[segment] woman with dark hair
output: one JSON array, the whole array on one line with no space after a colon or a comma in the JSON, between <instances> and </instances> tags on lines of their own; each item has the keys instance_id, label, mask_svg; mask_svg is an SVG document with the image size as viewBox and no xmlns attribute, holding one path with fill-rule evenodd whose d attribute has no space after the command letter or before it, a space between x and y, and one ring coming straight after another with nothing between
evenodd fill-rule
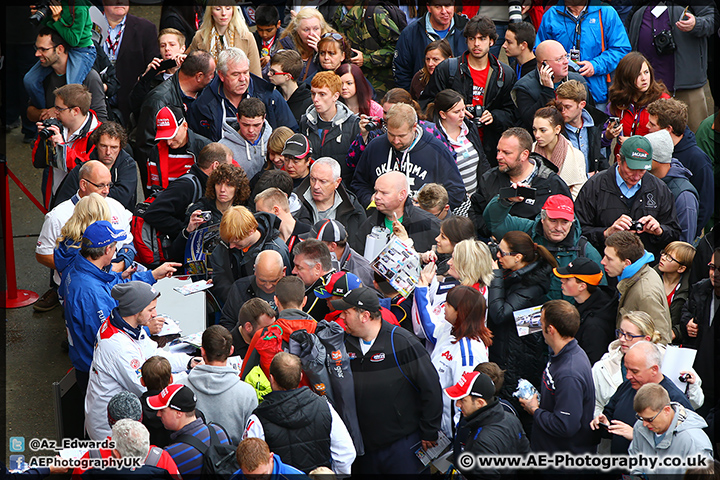
<instances>
[{"instance_id":1,"label":"woman with dark hair","mask_svg":"<svg viewBox=\"0 0 720 480\"><path fill-rule=\"evenodd\" d=\"M601 145L608 147L614 138L618 138L615 153L617 154L623 141L634 135L644 135L650 132L647 127L648 120L647 105L660 98L671 98L662 80L656 80L653 67L643 55L635 50L624 56L617 65L613 81L608 90L608 101L607 112L612 116L620 117L620 124L606 123Z\"/></svg>"},{"instance_id":2,"label":"woman with dark hair","mask_svg":"<svg viewBox=\"0 0 720 480\"><path fill-rule=\"evenodd\" d=\"M430 42L426 47L424 53L424 61L423 68L416 72L412 79L410 89L410 94L414 100L419 100L421 94L428 82L435 69L435 67L445 60L452 57L452 50L449 43L446 39L440 39Z\"/></svg>"},{"instance_id":3,"label":"woman with dark hair","mask_svg":"<svg viewBox=\"0 0 720 480\"><path fill-rule=\"evenodd\" d=\"M477 190L478 180L483 174L491 168L484 151L477 127L465 114L465 101L461 94L450 88L439 92L434 101L428 105L427 116L433 120L445 139L452 147L456 154L456 162L464 183L468 198ZM462 215L461 207L454 212L458 215Z\"/></svg>"},{"instance_id":4,"label":"woman with dark hair","mask_svg":"<svg viewBox=\"0 0 720 480\"><path fill-rule=\"evenodd\" d=\"M435 324L435 330L428 340L435 345L431 354L431 360L438 373L442 389L456 384L464 373L472 371L477 364L488 361L488 348L492 343L493 335L485 324L486 310L486 299L477 289L470 286L460 285L451 289L447 294L444 309L444 319ZM444 395L443 405L442 430L451 439L453 435L453 427L456 423L455 419L460 410L454 407L454 402Z\"/></svg>"},{"instance_id":5,"label":"woman with dark hair","mask_svg":"<svg viewBox=\"0 0 720 480\"><path fill-rule=\"evenodd\" d=\"M456 244L464 240L471 239L475 239L475 228L473 223L468 217L456 216L451 216L443 220L440 226L440 234L435 238L436 244L432 250L421 254L422 263L426 264L432 262L436 263L437 269L437 274L443 276L447 274L449 267L448 262L452 256Z\"/></svg>"},{"instance_id":6,"label":"woman with dark hair","mask_svg":"<svg viewBox=\"0 0 720 480\"><path fill-rule=\"evenodd\" d=\"M558 169L558 175L563 179L570 189L573 200L577 197L580 190L587 180L587 165L583 153L572 145L562 133L564 126L564 118L557 108L549 106L538 109L535 114L533 122L533 134L536 140L533 146L533 151L550 160Z\"/></svg>"},{"instance_id":7,"label":"woman with dark hair","mask_svg":"<svg viewBox=\"0 0 720 480\"><path fill-rule=\"evenodd\" d=\"M186 227L172 244L172 258L182 258L185 250L185 245L190 234L200 228L219 225L224 212L234 205L245 205L251 193L248 177L242 167L229 164L219 165L208 177L205 195L187 209ZM203 214L203 212L210 212L210 218Z\"/></svg>"},{"instance_id":8,"label":"woman with dark hair","mask_svg":"<svg viewBox=\"0 0 720 480\"><path fill-rule=\"evenodd\" d=\"M355 114L360 115L360 114L372 117L381 117L383 114L383 108L376 102L372 99L373 95L373 91L371 86L358 66L350 63L345 63L335 69L335 73L340 76L342 83L342 87L340 99Z\"/></svg>"},{"instance_id":9,"label":"woman with dark hair","mask_svg":"<svg viewBox=\"0 0 720 480\"><path fill-rule=\"evenodd\" d=\"M547 348L540 330L520 337L516 327L514 312L541 305L548 290L553 269L557 266L556 260L546 248L533 242L529 234L519 231L510 231L504 235L498 246L496 262L500 268L495 268L489 290L488 315L488 326L494 331L495 341L490 350L490 361L496 362L501 368L507 370L502 397L510 401L520 413L520 418L524 425L528 425L532 418L521 407L516 398L510 395L517 387L519 378L525 378L538 388L547 358Z\"/></svg>"}]
</instances>

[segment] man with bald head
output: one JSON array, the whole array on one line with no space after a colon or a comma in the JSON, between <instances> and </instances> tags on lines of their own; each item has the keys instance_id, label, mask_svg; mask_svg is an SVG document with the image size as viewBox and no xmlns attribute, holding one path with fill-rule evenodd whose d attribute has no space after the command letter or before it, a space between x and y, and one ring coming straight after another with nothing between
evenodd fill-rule
<instances>
[{"instance_id":1,"label":"man with bald head","mask_svg":"<svg viewBox=\"0 0 720 480\"><path fill-rule=\"evenodd\" d=\"M223 307L219 324L231 331L237 323L239 311L245 302L252 298L260 298L268 302L274 310L278 310L273 301L276 286L280 279L286 275L286 269L281 254L274 250L262 250L255 259L253 275L237 279L230 288L228 297Z\"/></svg>"},{"instance_id":2,"label":"man with bald head","mask_svg":"<svg viewBox=\"0 0 720 480\"><path fill-rule=\"evenodd\" d=\"M626 380L621 384L604 409L602 414L598 415L591 423L592 430L600 429L599 424L603 423L610 426L604 436L611 439L611 453L626 454L633 434L633 426L636 420L633 402L637 390L643 385L652 383L659 384L665 388L670 396L671 401L680 403L689 410L693 409L686 395L676 387L674 383L661 372L663 353L658 345L647 341L640 341L629 348L624 358L624 364L627 371Z\"/></svg>"},{"instance_id":3,"label":"man with bald head","mask_svg":"<svg viewBox=\"0 0 720 480\"><path fill-rule=\"evenodd\" d=\"M409 182L409 194L412 198L426 183L437 183L443 185L448 193L450 207L454 209L461 205L466 199L466 193L464 183L455 160L455 153L433 135L418 125L418 118L415 109L410 105L399 103L392 106L387 113L387 132L368 144L357 162L356 169L350 187L356 194L361 205L366 208L372 199L375 180L386 172L395 171L402 172Z\"/></svg>"},{"instance_id":4,"label":"man with bald head","mask_svg":"<svg viewBox=\"0 0 720 480\"><path fill-rule=\"evenodd\" d=\"M560 84L572 79L580 82L587 87L586 81L583 76L569 68L570 63L565 49L562 44L554 40L545 40L536 47L535 55L537 60L537 69L526 75L516 82L512 92L512 96L518 111L518 116L521 126L531 132L535 112L540 108L546 106L549 101L555 99L555 90ZM588 95L588 103L592 105L592 97Z\"/></svg>"},{"instance_id":5,"label":"man with bald head","mask_svg":"<svg viewBox=\"0 0 720 480\"><path fill-rule=\"evenodd\" d=\"M57 239L60 235L62 228L72 215L76 204L82 198L95 192L105 198L110 211L112 224L115 229L124 231L128 238L117 244L117 251L113 260L112 269L119 272L123 270L132 263L136 253L130 228L131 212L127 210L116 200L108 196L111 184L111 173L107 166L96 160L89 160L83 164L79 171L79 187L76 193L69 199L59 204L46 215L38 240L35 252L37 262L53 270L50 288L33 306L36 311L48 311L59 305L57 290L61 280L60 272L57 272L53 255Z\"/></svg>"},{"instance_id":6,"label":"man with bald head","mask_svg":"<svg viewBox=\"0 0 720 480\"><path fill-rule=\"evenodd\" d=\"M367 235L377 226L385 229L388 236L392 231L402 239L408 237L414 244L416 251L422 252L427 251L432 247L439 232L440 221L433 215L415 206L409 197L410 188L406 176L400 172L394 171L383 174L376 179L372 199L376 206L376 210L360 227L355 243L359 248L360 253L364 252Z\"/></svg>"}]
</instances>

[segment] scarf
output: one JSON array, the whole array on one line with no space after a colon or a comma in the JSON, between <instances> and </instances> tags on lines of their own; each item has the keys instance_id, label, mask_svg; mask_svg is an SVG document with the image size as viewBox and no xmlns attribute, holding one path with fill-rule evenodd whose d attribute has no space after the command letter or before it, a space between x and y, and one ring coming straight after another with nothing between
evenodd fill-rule
<instances>
[{"instance_id":1,"label":"scarf","mask_svg":"<svg viewBox=\"0 0 720 480\"><path fill-rule=\"evenodd\" d=\"M225 34L229 36L229 41L226 41L224 35L220 35L213 26L211 33L211 41L209 50L217 63L220 52L228 46L234 46L234 31L229 27Z\"/></svg>"},{"instance_id":2,"label":"scarf","mask_svg":"<svg viewBox=\"0 0 720 480\"><path fill-rule=\"evenodd\" d=\"M568 150L569 141L562 135L558 135L558 141L552 153L548 155L547 149L536 144L535 152L550 160L555 165L558 167L558 172L562 171L562 169Z\"/></svg>"}]
</instances>

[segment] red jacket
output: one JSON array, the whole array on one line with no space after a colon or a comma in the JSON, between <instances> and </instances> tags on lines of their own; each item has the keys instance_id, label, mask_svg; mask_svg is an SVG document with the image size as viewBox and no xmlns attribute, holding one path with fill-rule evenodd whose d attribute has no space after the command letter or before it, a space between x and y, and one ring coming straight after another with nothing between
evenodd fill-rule
<instances>
[{"instance_id":1,"label":"red jacket","mask_svg":"<svg viewBox=\"0 0 720 480\"><path fill-rule=\"evenodd\" d=\"M645 135L649 133L647 126L649 116L645 107L641 107L637 110L632 106L628 109L617 112L611 105L610 112L611 115L618 113L623 127L622 136ZM660 98L671 98L669 94L663 92ZM614 154L619 154L619 146L616 146Z\"/></svg>"}]
</instances>

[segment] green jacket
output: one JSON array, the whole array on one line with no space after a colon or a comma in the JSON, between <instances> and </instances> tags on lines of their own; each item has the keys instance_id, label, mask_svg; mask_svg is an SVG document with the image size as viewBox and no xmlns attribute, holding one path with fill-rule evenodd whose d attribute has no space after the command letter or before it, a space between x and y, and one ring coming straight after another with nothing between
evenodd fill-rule
<instances>
[{"instance_id":1,"label":"green jacket","mask_svg":"<svg viewBox=\"0 0 720 480\"><path fill-rule=\"evenodd\" d=\"M52 28L57 31L64 40L72 47L93 47L92 36L92 31L93 23L90 17L89 10L91 4L86 0L80 0L73 2L72 8L69 4L70 2L64 0L61 2L62 10L60 18L56 23L49 14L43 19L42 24Z\"/></svg>"},{"instance_id":2,"label":"green jacket","mask_svg":"<svg viewBox=\"0 0 720 480\"><path fill-rule=\"evenodd\" d=\"M497 194L487 205L483 214L484 219L493 236L499 241L507 232L517 230L529 234L534 242L547 248L555 257L559 267L564 267L577 257L584 247L584 256L601 265L602 258L598 251L582 236L579 220L575 218L568 234L562 242L554 243L544 237L540 213L533 220L515 216L509 214L512 204L499 198ZM547 299L563 299L573 303L573 298L562 294L560 278L552 274L550 281L550 289L547 295ZM606 275L602 275L601 285L607 285Z\"/></svg>"},{"instance_id":3,"label":"green jacket","mask_svg":"<svg viewBox=\"0 0 720 480\"><path fill-rule=\"evenodd\" d=\"M361 51L364 58L364 62L361 68L364 74L378 94L382 95L394 86L394 81L392 73L392 62L394 55L395 47L400 35L399 28L391 19L387 11L382 5L376 5L374 15L374 21L380 37L374 39L369 32L365 23L364 17L365 9L360 6L355 6L349 9L348 13L343 16L343 8L338 6L331 21L332 26L346 36L352 48Z\"/></svg>"}]
</instances>

